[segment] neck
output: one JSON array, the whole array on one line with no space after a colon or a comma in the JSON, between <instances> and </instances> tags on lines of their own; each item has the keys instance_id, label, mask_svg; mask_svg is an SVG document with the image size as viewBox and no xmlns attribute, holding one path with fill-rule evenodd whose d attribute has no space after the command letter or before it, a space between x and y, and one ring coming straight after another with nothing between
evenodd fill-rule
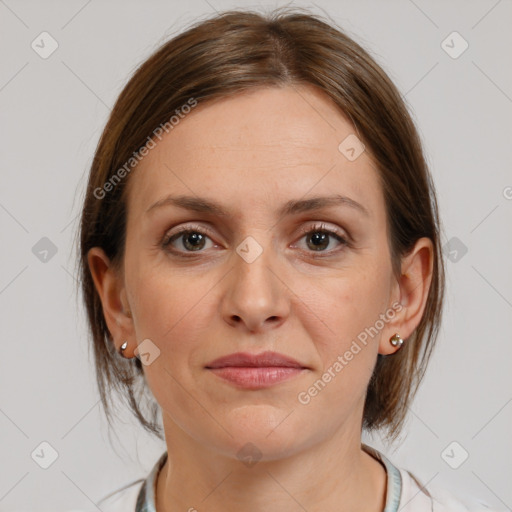
<instances>
[{"instance_id":1,"label":"neck","mask_svg":"<svg viewBox=\"0 0 512 512\"><path fill-rule=\"evenodd\" d=\"M172 429L172 434L166 430L166 439L175 441L168 444L168 458L157 479L156 512L195 511L221 512L275 510L282 512L295 512L301 508L310 512L330 510L341 512L383 512L385 505L387 480L384 466L361 448L360 435L337 435L322 444L316 444L295 454L275 460L260 460L253 464L246 465L239 460L206 448L190 437L183 437L183 431Z\"/></svg>"}]
</instances>

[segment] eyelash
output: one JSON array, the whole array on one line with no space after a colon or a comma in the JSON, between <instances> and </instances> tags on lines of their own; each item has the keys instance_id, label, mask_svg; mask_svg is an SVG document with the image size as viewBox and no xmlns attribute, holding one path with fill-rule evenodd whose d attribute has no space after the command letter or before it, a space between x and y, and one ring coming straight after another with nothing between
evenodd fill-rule
<instances>
[{"instance_id":1,"label":"eyelash","mask_svg":"<svg viewBox=\"0 0 512 512\"><path fill-rule=\"evenodd\" d=\"M196 233L210 237L211 234L209 230L203 227L191 225L192 226L186 226L171 235L165 235L161 243L163 249L182 257L186 258L195 256L196 254L205 251L182 251L172 248L171 243L186 234ZM338 252L346 246L350 246L346 238L340 235L337 231L328 228L322 223L311 226L304 227L300 230L303 236L320 232L328 235L336 239L340 244L342 248L326 251L305 251L313 254L318 258L326 257Z\"/></svg>"}]
</instances>

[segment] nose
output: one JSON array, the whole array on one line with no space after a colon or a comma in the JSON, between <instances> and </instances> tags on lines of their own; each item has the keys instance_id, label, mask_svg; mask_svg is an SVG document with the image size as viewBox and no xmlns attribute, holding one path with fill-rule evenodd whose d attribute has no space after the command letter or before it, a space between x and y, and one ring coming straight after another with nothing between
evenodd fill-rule
<instances>
[{"instance_id":1,"label":"nose","mask_svg":"<svg viewBox=\"0 0 512 512\"><path fill-rule=\"evenodd\" d=\"M289 315L290 305L290 291L280 278L273 250L265 248L261 254L252 262L247 261L236 253L234 255L234 268L228 275L226 282L226 289L222 298L221 313L225 321L231 325L249 332L262 332L274 329L281 325Z\"/></svg>"}]
</instances>

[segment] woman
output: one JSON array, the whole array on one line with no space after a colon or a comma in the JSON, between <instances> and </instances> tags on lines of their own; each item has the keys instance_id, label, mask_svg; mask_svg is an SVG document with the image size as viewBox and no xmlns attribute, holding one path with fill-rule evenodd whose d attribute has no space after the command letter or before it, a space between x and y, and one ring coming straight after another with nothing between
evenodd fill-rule
<instances>
[{"instance_id":1,"label":"woman","mask_svg":"<svg viewBox=\"0 0 512 512\"><path fill-rule=\"evenodd\" d=\"M480 510L449 495L432 496L410 473L393 465L382 453L361 443L362 429L384 431L391 440L397 437L431 354L441 320L444 280L436 198L415 127L396 87L365 50L339 30L310 13L281 11L266 15L232 10L200 23L168 42L140 66L119 97L99 143L91 169L81 223L80 259L83 291L93 343L100 393L108 418L111 388L121 393L144 428L164 438L167 449L148 476L100 501L102 511L247 510L411 511ZM140 403L147 389L154 398L146 416Z\"/></svg>"}]
</instances>

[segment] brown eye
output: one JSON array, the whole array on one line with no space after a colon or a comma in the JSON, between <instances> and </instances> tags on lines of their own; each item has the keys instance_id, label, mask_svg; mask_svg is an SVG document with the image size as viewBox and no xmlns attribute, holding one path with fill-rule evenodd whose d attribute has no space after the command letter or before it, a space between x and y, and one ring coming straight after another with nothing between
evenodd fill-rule
<instances>
[{"instance_id":1,"label":"brown eye","mask_svg":"<svg viewBox=\"0 0 512 512\"><path fill-rule=\"evenodd\" d=\"M205 235L195 232L189 232L180 235L183 239L182 243L187 250L194 251L204 248L205 242Z\"/></svg>"},{"instance_id":2,"label":"brown eye","mask_svg":"<svg viewBox=\"0 0 512 512\"><path fill-rule=\"evenodd\" d=\"M308 243L308 247L314 250L322 250L328 247L330 240L329 241L330 235L324 232L315 231L311 235L307 235Z\"/></svg>"},{"instance_id":3,"label":"brown eye","mask_svg":"<svg viewBox=\"0 0 512 512\"><path fill-rule=\"evenodd\" d=\"M199 252L206 248L207 243L210 238L206 233L195 229L183 229L177 233L167 236L162 243L162 247L176 252Z\"/></svg>"},{"instance_id":4,"label":"brown eye","mask_svg":"<svg viewBox=\"0 0 512 512\"><path fill-rule=\"evenodd\" d=\"M306 242L305 244L308 251L331 253L335 251L336 245L341 246L347 245L346 239L333 230L326 228L324 224L317 226L313 226L312 228L303 230L304 236L301 238L305 238Z\"/></svg>"}]
</instances>

